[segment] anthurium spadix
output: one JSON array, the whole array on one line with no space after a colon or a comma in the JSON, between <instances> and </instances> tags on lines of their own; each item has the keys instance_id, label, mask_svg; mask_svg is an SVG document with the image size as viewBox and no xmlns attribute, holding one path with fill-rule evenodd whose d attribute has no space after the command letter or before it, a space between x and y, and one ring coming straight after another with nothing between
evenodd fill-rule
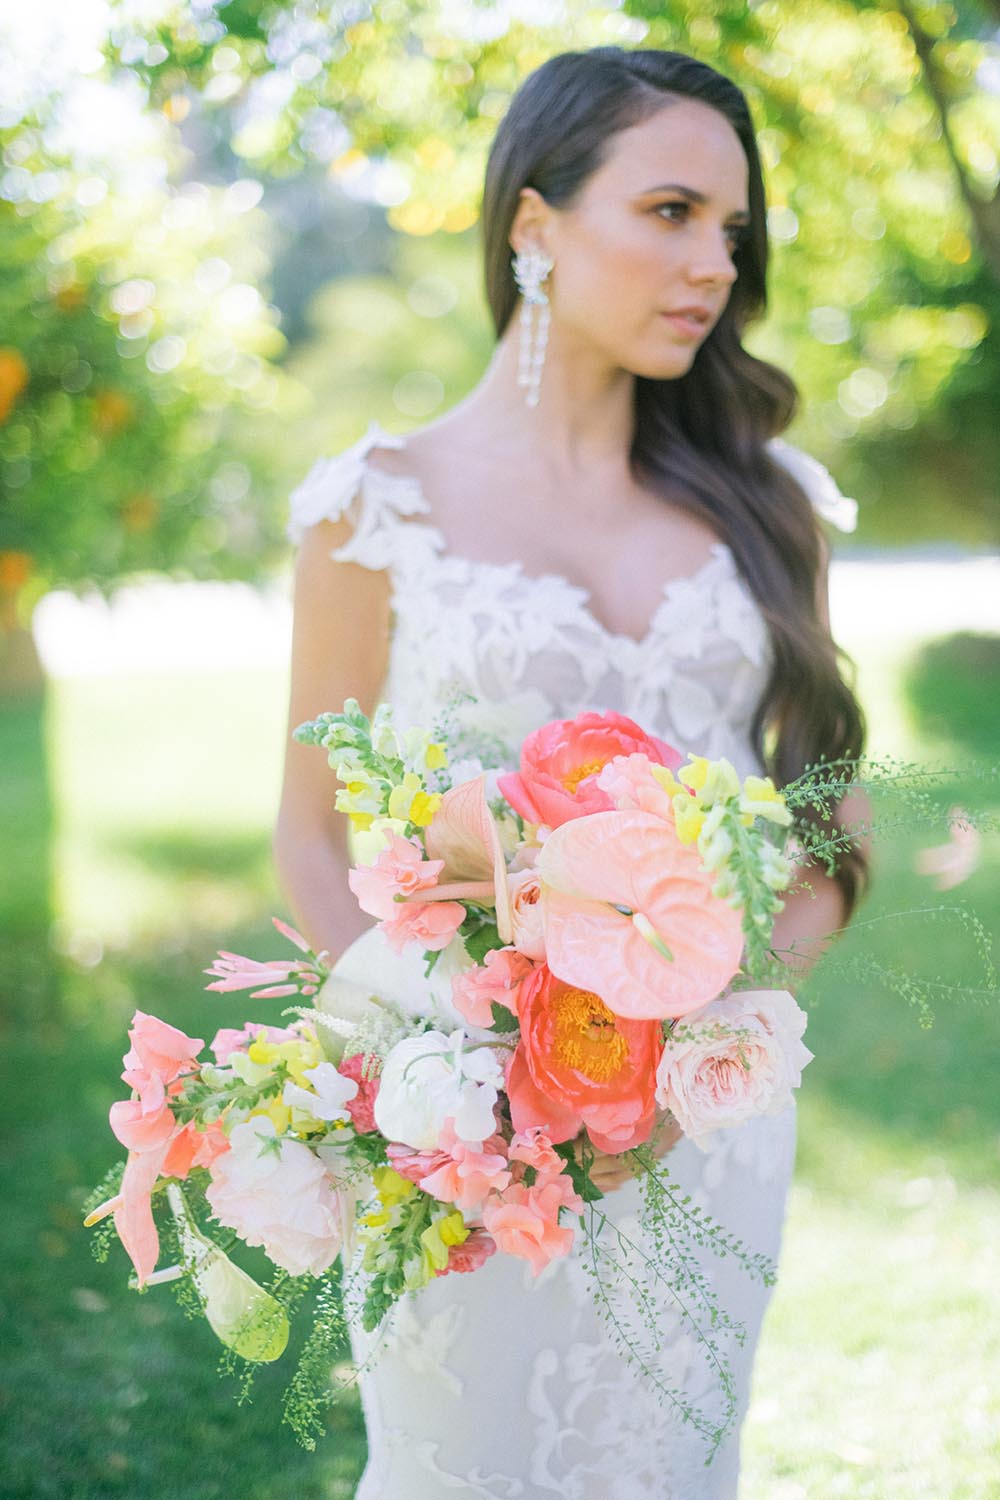
<instances>
[{"instance_id":1,"label":"anthurium spadix","mask_svg":"<svg viewBox=\"0 0 1000 1500\"><path fill-rule=\"evenodd\" d=\"M563 981L597 993L611 1010L622 1017L647 1020L679 1017L715 999L739 969L743 943L740 912L713 895L713 875L703 869L697 848L682 845L670 820L642 811L602 811L565 822L547 835L535 866L541 878L544 932L548 967Z\"/></svg>"},{"instance_id":2,"label":"anthurium spadix","mask_svg":"<svg viewBox=\"0 0 1000 1500\"><path fill-rule=\"evenodd\" d=\"M202 1299L206 1318L219 1339L241 1357L252 1362L270 1362L279 1358L287 1346L289 1335L289 1319L284 1307L232 1261L198 1229L192 1221L179 1186L172 1183L167 1186L167 1195L185 1257L193 1267L193 1277Z\"/></svg>"}]
</instances>

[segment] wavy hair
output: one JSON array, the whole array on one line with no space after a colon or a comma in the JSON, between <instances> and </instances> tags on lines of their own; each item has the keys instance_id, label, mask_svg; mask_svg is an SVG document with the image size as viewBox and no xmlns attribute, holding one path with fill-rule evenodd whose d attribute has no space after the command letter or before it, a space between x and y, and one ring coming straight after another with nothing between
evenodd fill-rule
<instances>
[{"instance_id":1,"label":"wavy hair","mask_svg":"<svg viewBox=\"0 0 1000 1500\"><path fill-rule=\"evenodd\" d=\"M800 484L763 446L790 425L799 405L798 388L787 372L746 352L741 341L745 329L766 311L768 250L765 191L755 133L745 95L732 81L705 63L681 52L606 46L555 55L528 76L515 94L493 140L486 169L481 221L486 296L499 340L518 304L509 238L522 187L532 186L552 208L569 208L592 173L603 164L611 138L684 97L719 110L740 139L749 169L750 230L732 252L738 274L723 312L702 343L687 374L666 380L636 376L634 434L630 454L632 473L674 505L706 521L729 546L767 624L772 645L772 669L752 720L751 735L757 757L780 788L818 760L862 754L866 731L863 711L839 664L854 665L833 640L818 607L820 572L826 561L826 543L810 501ZM851 841L837 856L836 876L849 918L868 880L865 853ZM805 813L828 833L816 812Z\"/></svg>"}]
</instances>

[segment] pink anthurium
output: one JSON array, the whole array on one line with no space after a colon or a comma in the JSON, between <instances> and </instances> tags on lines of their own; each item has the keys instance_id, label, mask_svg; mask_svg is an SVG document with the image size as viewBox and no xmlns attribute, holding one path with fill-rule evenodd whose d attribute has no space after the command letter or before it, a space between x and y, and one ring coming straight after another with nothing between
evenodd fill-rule
<instances>
[{"instance_id":1,"label":"pink anthurium","mask_svg":"<svg viewBox=\"0 0 1000 1500\"><path fill-rule=\"evenodd\" d=\"M439 883L431 888L422 890L412 898L415 902L472 900L487 905L495 905L498 930L502 942L511 943L512 923L505 857L495 820L488 806L485 790L485 773L446 792L424 837L428 859L445 861Z\"/></svg>"},{"instance_id":2,"label":"pink anthurium","mask_svg":"<svg viewBox=\"0 0 1000 1500\"><path fill-rule=\"evenodd\" d=\"M597 992L614 1013L635 1019L679 1017L715 998L738 970L742 951L741 913L712 893L713 875L702 869L697 848L680 844L672 823L654 814L638 811L606 811L568 821L552 831L539 854L547 961L551 971L566 983Z\"/></svg>"}]
</instances>

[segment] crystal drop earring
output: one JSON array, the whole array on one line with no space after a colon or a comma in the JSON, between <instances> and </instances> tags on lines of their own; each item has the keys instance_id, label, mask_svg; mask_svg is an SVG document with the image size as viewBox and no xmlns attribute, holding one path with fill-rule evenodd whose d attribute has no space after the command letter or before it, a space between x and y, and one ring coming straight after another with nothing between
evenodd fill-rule
<instances>
[{"instance_id":1,"label":"crystal drop earring","mask_svg":"<svg viewBox=\"0 0 1000 1500\"><path fill-rule=\"evenodd\" d=\"M526 404L530 407L537 406L542 368L544 361L550 321L549 298L541 285L554 266L554 261L543 251L536 249L517 252L513 260L513 273L521 295L518 385L526 391Z\"/></svg>"}]
</instances>

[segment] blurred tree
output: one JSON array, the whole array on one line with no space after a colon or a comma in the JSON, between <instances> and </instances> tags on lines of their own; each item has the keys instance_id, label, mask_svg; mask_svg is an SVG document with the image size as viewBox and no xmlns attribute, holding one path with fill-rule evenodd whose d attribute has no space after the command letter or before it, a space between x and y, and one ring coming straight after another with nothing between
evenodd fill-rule
<instances>
[{"instance_id":1,"label":"blurred tree","mask_svg":"<svg viewBox=\"0 0 1000 1500\"><path fill-rule=\"evenodd\" d=\"M754 351L791 369L809 400L796 427L798 439L828 461L850 440L837 471L866 501L862 535L955 535L978 541L997 538L995 476L1000 470L1000 434L991 413L1000 376L1000 48L996 35L997 0L971 0L960 10L945 0L764 0L749 6L742 0L625 0L624 6L575 0L545 6L471 0L244 0L195 6L163 0L156 24L138 32L123 22L111 39L111 57L135 70L160 109L207 109L249 168L290 175L319 160L346 191L384 205L390 226L411 237L461 233L475 223L484 161L497 121L523 75L557 50L611 43L684 49L722 69L745 89L754 112L768 175L773 294L767 322L747 338Z\"/></svg>"}]
</instances>

